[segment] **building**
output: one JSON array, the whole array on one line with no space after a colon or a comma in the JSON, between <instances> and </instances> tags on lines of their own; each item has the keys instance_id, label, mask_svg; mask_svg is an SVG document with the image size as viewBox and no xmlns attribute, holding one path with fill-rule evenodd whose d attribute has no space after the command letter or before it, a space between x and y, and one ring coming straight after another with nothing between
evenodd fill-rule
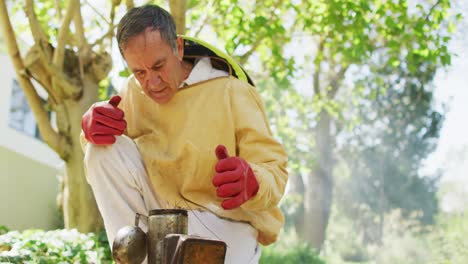
<instances>
[{"instance_id":1,"label":"building","mask_svg":"<svg viewBox=\"0 0 468 264\"><path fill-rule=\"evenodd\" d=\"M55 152L48 147L40 138L35 120L22 91L17 81L13 65L5 49L3 38L0 33L0 65L2 65L0 73L0 82L2 86L0 90L0 226L5 226L10 229L21 230L32 228L53 229L59 226L61 219L56 203L56 199L59 187L57 175L63 163Z\"/></svg>"}]
</instances>

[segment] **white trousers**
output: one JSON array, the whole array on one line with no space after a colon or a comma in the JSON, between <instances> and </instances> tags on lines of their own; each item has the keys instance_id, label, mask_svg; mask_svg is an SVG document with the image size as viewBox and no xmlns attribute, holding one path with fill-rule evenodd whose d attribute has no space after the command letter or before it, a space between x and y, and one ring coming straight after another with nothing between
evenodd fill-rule
<instances>
[{"instance_id":1,"label":"white trousers","mask_svg":"<svg viewBox=\"0 0 468 264\"><path fill-rule=\"evenodd\" d=\"M89 143L86 148L84 161L88 183L91 185L98 207L103 218L108 238L111 246L117 231L122 227L128 225L134 225L135 213L147 215L150 210L160 208L164 201L157 198L157 189L155 194L150 185L144 164L136 145L133 140L125 136L116 136L117 140L113 145L105 146L99 146ZM227 245L227 249L225 263L233 264L258 263L261 253L260 247L257 242L257 231L249 224L222 219L211 213L196 210L188 211L188 234L201 236L224 241ZM146 232L148 227L140 220L140 227Z\"/></svg>"}]
</instances>

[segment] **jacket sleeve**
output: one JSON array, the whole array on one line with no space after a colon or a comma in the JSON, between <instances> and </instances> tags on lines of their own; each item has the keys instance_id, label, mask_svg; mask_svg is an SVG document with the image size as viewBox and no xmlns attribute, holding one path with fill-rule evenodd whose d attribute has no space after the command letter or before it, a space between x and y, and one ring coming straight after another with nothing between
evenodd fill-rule
<instances>
[{"instance_id":1,"label":"jacket sleeve","mask_svg":"<svg viewBox=\"0 0 468 264\"><path fill-rule=\"evenodd\" d=\"M263 104L255 88L244 82L235 80L230 88L231 106L236 136L236 154L247 161L250 165L259 183L259 190L257 194L240 207L248 211L266 210L271 208L277 206L284 192L288 176L286 168L287 164L287 156L281 144L273 138L267 119Z\"/></svg>"}]
</instances>

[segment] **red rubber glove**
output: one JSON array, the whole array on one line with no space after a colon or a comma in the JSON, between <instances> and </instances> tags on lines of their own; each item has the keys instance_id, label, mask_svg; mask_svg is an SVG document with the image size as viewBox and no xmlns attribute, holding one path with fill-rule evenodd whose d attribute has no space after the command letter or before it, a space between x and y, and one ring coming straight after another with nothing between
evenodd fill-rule
<instances>
[{"instance_id":1,"label":"red rubber glove","mask_svg":"<svg viewBox=\"0 0 468 264\"><path fill-rule=\"evenodd\" d=\"M97 145L109 145L115 143L115 136L122 135L126 127L126 122L123 118L125 113L117 107L121 100L120 96L115 95L107 102L100 102L93 105L91 107L82 117L82 128L86 139L90 142Z\"/></svg>"},{"instance_id":2,"label":"red rubber glove","mask_svg":"<svg viewBox=\"0 0 468 264\"><path fill-rule=\"evenodd\" d=\"M244 203L256 195L259 189L259 184L249 164L244 159L237 157L229 157L226 148L222 145L218 145L215 151L218 161L215 167L216 173L212 181L213 185L217 188L217 196L221 198L227 198L220 205L225 209L233 209L239 207Z\"/></svg>"}]
</instances>

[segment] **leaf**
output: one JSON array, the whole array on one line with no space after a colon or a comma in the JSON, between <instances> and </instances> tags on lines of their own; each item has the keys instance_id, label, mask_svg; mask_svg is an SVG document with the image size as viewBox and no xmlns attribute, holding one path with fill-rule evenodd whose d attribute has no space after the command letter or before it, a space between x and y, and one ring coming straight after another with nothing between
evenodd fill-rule
<instances>
[{"instance_id":1,"label":"leaf","mask_svg":"<svg viewBox=\"0 0 468 264\"><path fill-rule=\"evenodd\" d=\"M126 68L126 69L119 71L119 76L121 77L125 77L125 78L131 75L131 71L130 73L129 69Z\"/></svg>"},{"instance_id":2,"label":"leaf","mask_svg":"<svg viewBox=\"0 0 468 264\"><path fill-rule=\"evenodd\" d=\"M448 32L450 33L454 33L456 30L455 24L453 22L449 22L448 27Z\"/></svg>"}]
</instances>

